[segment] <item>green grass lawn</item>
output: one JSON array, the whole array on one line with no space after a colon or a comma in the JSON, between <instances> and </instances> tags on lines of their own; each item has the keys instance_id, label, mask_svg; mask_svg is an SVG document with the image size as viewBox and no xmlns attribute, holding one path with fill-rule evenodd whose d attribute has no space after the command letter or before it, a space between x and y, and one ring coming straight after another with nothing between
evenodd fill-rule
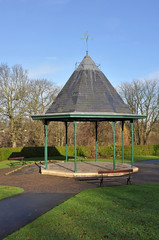
<instances>
[{"instance_id":1,"label":"green grass lawn","mask_svg":"<svg viewBox=\"0 0 159 240\"><path fill-rule=\"evenodd\" d=\"M3 161L0 161L0 169L9 168L18 167L23 166L21 162L20 164L19 161L13 160L11 160L18 163L13 165L15 166L11 166L10 163L12 161L6 160ZM41 161L44 161L44 157L37 157L35 158L26 158L25 161L26 159L26 164L29 164ZM65 157L63 156L59 156L55 157L49 157L48 160L65 160Z\"/></svg>"},{"instance_id":2,"label":"green grass lawn","mask_svg":"<svg viewBox=\"0 0 159 240\"><path fill-rule=\"evenodd\" d=\"M155 156L149 155L150 156L145 156L137 155L139 156L134 156L134 162L148 160L155 159L159 159L159 156ZM102 161L113 162L113 157L111 158L106 159L100 158L98 158L98 161ZM126 156L124 160L125 163L131 163L131 156ZM79 161L81 161L83 159L86 161L95 161L95 159L91 158L93 159L87 158L89 159L85 158L79 157ZM118 157L115 158L117 159L115 159L117 163L122 162L122 159ZM74 161L73 157L72 160L70 157L69 161Z\"/></svg>"},{"instance_id":3,"label":"green grass lawn","mask_svg":"<svg viewBox=\"0 0 159 240\"><path fill-rule=\"evenodd\" d=\"M40 240L49 239L54 239L59 240L68 239L73 240L84 239L105 240L103 239L116 240L157 240L159 235L159 217L158 219L159 211L159 184L135 185L130 185L107 187L103 187L94 189L90 189L82 192L61 204L11 235L5 239L42 239Z\"/></svg>"},{"instance_id":4,"label":"green grass lawn","mask_svg":"<svg viewBox=\"0 0 159 240\"><path fill-rule=\"evenodd\" d=\"M0 169L8 168L19 167L23 166L21 162L20 164L18 161L14 160L15 163L14 166L10 166L10 161L8 160L4 160L6 161L0 161ZM36 162L34 161L30 161L28 158L28 162L27 160L26 164L30 164ZM17 162L17 165L16 163Z\"/></svg>"},{"instance_id":5,"label":"green grass lawn","mask_svg":"<svg viewBox=\"0 0 159 240\"><path fill-rule=\"evenodd\" d=\"M134 162L136 161L140 161L154 159L159 159L159 156L134 156ZM34 163L40 161L44 161L44 158L42 157L39 157L35 158L27 158L27 159L26 163L29 164ZM9 168L9 167L11 168L9 159L4 161L0 161L0 169ZM65 161L65 156L56 156L52 157L49 157L48 160L54 160ZM79 157L78 157L77 161L85 160L86 161L95 161L95 159L90 159ZM130 163L131 161L131 156L126 156L124 160L125 163ZM113 158L105 159L107 158L103 159L99 158L98 161L102 161L113 162ZM118 158L117 156L116 160L117 164L119 162L122 162L121 158ZM22 166L22 164L19 164L17 160L17 164L14 165L14 167ZM69 161L74 161L74 159L73 157L69 157ZM14 162L16 162L15 160Z\"/></svg>"},{"instance_id":6,"label":"green grass lawn","mask_svg":"<svg viewBox=\"0 0 159 240\"><path fill-rule=\"evenodd\" d=\"M2 199L13 195L18 194L24 191L22 188L15 187L11 186L8 186L0 185L0 199Z\"/></svg>"}]
</instances>

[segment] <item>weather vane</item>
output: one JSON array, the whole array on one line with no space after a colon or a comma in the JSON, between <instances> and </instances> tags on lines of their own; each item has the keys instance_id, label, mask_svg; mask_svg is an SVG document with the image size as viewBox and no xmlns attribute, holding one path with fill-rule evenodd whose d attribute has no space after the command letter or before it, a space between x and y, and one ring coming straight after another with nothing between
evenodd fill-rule
<instances>
[{"instance_id":1,"label":"weather vane","mask_svg":"<svg viewBox=\"0 0 159 240\"><path fill-rule=\"evenodd\" d=\"M92 40L94 39L89 37L91 36L88 35L88 31L87 33L84 33L84 37L81 37L82 41L84 38L86 41L86 56L88 56L88 39L90 38Z\"/></svg>"}]
</instances>

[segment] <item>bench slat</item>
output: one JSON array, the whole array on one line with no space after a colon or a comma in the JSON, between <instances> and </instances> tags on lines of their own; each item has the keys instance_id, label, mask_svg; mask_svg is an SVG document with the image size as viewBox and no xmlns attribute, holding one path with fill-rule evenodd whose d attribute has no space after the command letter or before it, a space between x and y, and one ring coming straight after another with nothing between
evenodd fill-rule
<instances>
[{"instance_id":1,"label":"bench slat","mask_svg":"<svg viewBox=\"0 0 159 240\"><path fill-rule=\"evenodd\" d=\"M23 157L16 157L12 158L7 159L9 160L23 160L25 158Z\"/></svg>"},{"instance_id":2,"label":"bench slat","mask_svg":"<svg viewBox=\"0 0 159 240\"><path fill-rule=\"evenodd\" d=\"M8 158L8 159L10 162L10 166L13 166L19 164L25 165L26 164L26 160L24 160L24 157L15 157L11 158ZM11 162L14 161L17 160L17 162Z\"/></svg>"},{"instance_id":3,"label":"bench slat","mask_svg":"<svg viewBox=\"0 0 159 240\"><path fill-rule=\"evenodd\" d=\"M98 174L111 173L126 173L133 172L133 169L125 169L123 170L112 170L102 171L98 171Z\"/></svg>"}]
</instances>

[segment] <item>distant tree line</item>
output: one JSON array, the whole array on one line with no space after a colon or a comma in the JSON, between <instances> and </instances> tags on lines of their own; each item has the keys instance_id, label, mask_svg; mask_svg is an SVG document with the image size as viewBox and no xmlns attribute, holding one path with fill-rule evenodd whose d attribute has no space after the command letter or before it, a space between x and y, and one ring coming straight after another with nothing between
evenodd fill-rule
<instances>
[{"instance_id":1,"label":"distant tree line","mask_svg":"<svg viewBox=\"0 0 159 240\"><path fill-rule=\"evenodd\" d=\"M136 114L146 115L147 117L148 118L136 121L135 122L134 130L135 136L135 143L139 145L145 145L148 141L149 137L152 132L154 132L156 136L155 135L156 140L159 133L159 81L158 79L150 80L145 79L143 80L135 80L130 83L125 83L120 86L119 89L120 94L128 105L132 113L138 113Z\"/></svg>"},{"instance_id":2,"label":"distant tree line","mask_svg":"<svg viewBox=\"0 0 159 240\"><path fill-rule=\"evenodd\" d=\"M20 144L32 144L31 140L33 136L31 138L30 134L33 135L34 128L37 128L30 118L30 116L36 114L43 113L44 111L55 98L59 90L59 87L45 79L29 79L27 71L23 69L21 65L15 65L10 69L7 64L2 64L0 67L0 113L1 135L1 145L9 145L15 147Z\"/></svg>"},{"instance_id":3,"label":"distant tree line","mask_svg":"<svg viewBox=\"0 0 159 240\"><path fill-rule=\"evenodd\" d=\"M42 146L44 143L44 136L43 123L40 121L34 121L29 117L32 115L45 113L44 112L55 99L61 88L46 79L30 79L28 76L28 72L20 65L15 65L11 68L6 64L1 64L0 67L0 147L32 146ZM159 142L159 85L157 79L152 80L148 80L135 80L130 83L124 83L119 86L118 91L121 96L128 105L132 113L147 115L147 119L136 120L134 126L134 138L135 144L154 144ZM86 145L91 145L91 152L95 151L95 127L94 123L78 123L78 133L77 142L79 146ZM64 123L58 122L50 122L48 129L48 143L50 146L55 145L65 145L65 127ZM112 144L112 127L110 122L100 122L98 125L98 141L100 145L105 145ZM128 145L131 143L130 132L130 124L126 121L125 128L125 144ZM69 123L68 140L68 145L73 145L74 139L73 128L72 123ZM116 143L120 145L121 143L121 123L116 123Z\"/></svg>"}]
</instances>

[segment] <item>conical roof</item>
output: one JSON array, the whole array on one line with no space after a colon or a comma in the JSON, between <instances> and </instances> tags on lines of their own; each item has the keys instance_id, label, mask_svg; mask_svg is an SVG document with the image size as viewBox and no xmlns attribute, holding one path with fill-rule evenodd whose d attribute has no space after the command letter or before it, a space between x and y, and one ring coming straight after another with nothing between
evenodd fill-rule
<instances>
[{"instance_id":1,"label":"conical roof","mask_svg":"<svg viewBox=\"0 0 159 240\"><path fill-rule=\"evenodd\" d=\"M73 73L63 88L45 114L64 113L98 113L106 113L121 114L119 113L127 114L131 114L131 113L128 107L123 101L122 99L106 77L89 56L85 56L82 61L78 67Z\"/></svg>"}]
</instances>

